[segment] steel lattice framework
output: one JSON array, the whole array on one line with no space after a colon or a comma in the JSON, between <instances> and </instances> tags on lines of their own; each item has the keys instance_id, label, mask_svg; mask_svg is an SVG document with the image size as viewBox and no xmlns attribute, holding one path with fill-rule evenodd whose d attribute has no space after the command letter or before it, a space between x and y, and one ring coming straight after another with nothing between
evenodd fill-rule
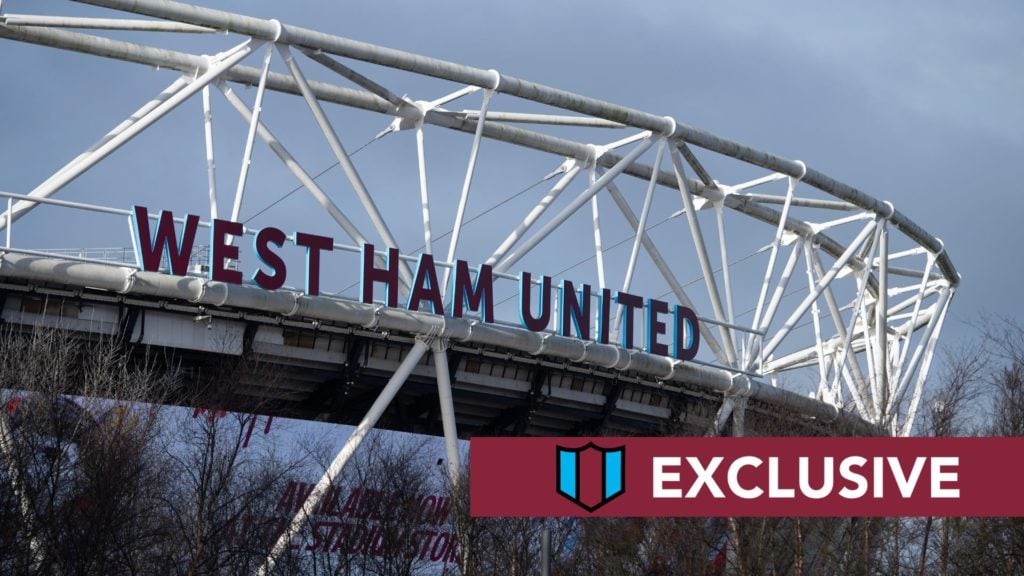
<instances>
[{"instance_id":1,"label":"steel lattice framework","mask_svg":"<svg viewBox=\"0 0 1024 576\"><path fill-rule=\"evenodd\" d=\"M229 306L407 334L417 340L329 472L337 473L427 351L433 349L446 435L457 463L455 423L446 353L448 342L466 342L637 374L660 386L682 381L721 395L722 403L710 433L720 433L733 415L735 431L742 433L742 410L749 397L823 419L858 418L894 435L910 435L936 343L959 277L941 242L892 206L799 162L757 150L674 120L501 74L289 25L179 3L154 0L84 0L90 4L151 17L126 19L7 15L0 19L1 38L142 64L178 74L168 87L77 157L27 193L3 192L9 205L0 222L7 232L0 275L107 289L121 293L157 294L215 306ZM48 205L128 217L128 210L54 199L65 186L190 98L202 102L208 167L209 216L239 220L245 207L253 148L262 140L352 242L335 248L352 251L365 242L401 249L396 228L409 226L385 214L393 197L371 188L343 142L346 114L364 110L392 118L375 140L399 139L407 131L414 135L416 155L395 158L395 163L416 163L423 254L437 249L440 266L464 257L469 247L494 246L486 261L510 285L519 267L563 246L551 238L589 218L593 221L583 260L595 285L620 290L667 291L668 298L699 311L704 355L690 362L498 324L369 306L340 297L307 297L285 290L267 293L248 286L226 286L197 277L174 278L87 256L63 256L11 244L11 225L32 209ZM549 159L541 179L551 188L523 213L497 203L506 229L470 230L467 209L472 199L484 205L497 201L472 185L490 146L499 157L508 149L507 143ZM312 114L321 139L344 172L348 187L328 191L268 127L269 91L293 95L285 101ZM211 100L218 91L248 126L240 172L228 212L218 202ZM451 194L453 213L441 213L428 181L427 145L438 128L461 136L470 149L461 188ZM71 27L151 34L184 33L237 37L235 46L210 56L76 32ZM384 87L405 77L439 79L455 85L448 95L415 99ZM814 382L807 390L789 389L789 372ZM256 88L252 105L236 92L237 85ZM458 99L480 103L462 111L450 107ZM377 70L389 80L375 80L354 68ZM498 166L516 177L532 166ZM337 81L307 78L311 68ZM449 234L436 235L437 222L453 226ZM746 175L730 184L712 178L722 176ZM609 199L616 213L600 212ZM620 244L629 256L610 254ZM613 130L627 134L609 142ZM562 261L580 256L567 251Z\"/></svg>"}]
</instances>

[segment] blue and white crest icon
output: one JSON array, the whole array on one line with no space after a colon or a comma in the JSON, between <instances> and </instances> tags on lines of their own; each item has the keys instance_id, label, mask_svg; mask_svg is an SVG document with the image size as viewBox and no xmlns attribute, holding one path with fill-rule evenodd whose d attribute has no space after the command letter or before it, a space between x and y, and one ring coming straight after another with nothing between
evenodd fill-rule
<instances>
[{"instance_id":1,"label":"blue and white crest icon","mask_svg":"<svg viewBox=\"0 0 1024 576\"><path fill-rule=\"evenodd\" d=\"M556 491L563 496L589 512L593 512L624 493L625 467L625 446L606 448L598 446L591 441L577 448L556 447Z\"/></svg>"}]
</instances>

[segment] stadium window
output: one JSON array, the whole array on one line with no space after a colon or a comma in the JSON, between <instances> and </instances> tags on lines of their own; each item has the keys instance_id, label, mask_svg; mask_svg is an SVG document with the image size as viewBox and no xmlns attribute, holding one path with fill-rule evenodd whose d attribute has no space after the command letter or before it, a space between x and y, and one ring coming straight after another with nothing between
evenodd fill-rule
<instances>
[{"instance_id":1,"label":"stadium window","mask_svg":"<svg viewBox=\"0 0 1024 576\"><path fill-rule=\"evenodd\" d=\"M79 317L80 313L80 307L76 304L58 298L36 297L29 296L21 298L21 311L28 313L62 317L75 318Z\"/></svg>"},{"instance_id":2,"label":"stadium window","mask_svg":"<svg viewBox=\"0 0 1024 576\"><path fill-rule=\"evenodd\" d=\"M316 340L316 336L314 333L294 330L283 330L283 343L287 346L298 347L312 349L315 347Z\"/></svg>"}]
</instances>

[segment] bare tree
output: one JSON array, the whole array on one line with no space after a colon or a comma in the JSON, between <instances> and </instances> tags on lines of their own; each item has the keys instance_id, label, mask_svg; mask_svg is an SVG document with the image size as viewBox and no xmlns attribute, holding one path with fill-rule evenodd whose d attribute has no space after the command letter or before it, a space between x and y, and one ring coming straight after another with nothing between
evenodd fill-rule
<instances>
[{"instance_id":1,"label":"bare tree","mask_svg":"<svg viewBox=\"0 0 1024 576\"><path fill-rule=\"evenodd\" d=\"M65 331L40 329L25 335L8 330L0 334L0 388L5 389L2 420L4 468L0 475L0 500L3 504L4 545L0 551L0 565L21 573L106 574L137 573L148 569L148 550L159 535L159 522L149 521L157 514L164 475L156 447L161 430L159 405L140 402L158 398L160 391L174 384L175 373L159 371L147 362L125 363L123 352L108 342L86 342Z\"/></svg>"}]
</instances>

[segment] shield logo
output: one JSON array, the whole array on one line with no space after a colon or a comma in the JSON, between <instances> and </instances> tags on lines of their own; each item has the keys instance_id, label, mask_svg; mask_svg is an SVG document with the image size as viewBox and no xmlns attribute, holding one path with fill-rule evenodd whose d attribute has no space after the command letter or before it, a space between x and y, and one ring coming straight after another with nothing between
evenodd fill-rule
<instances>
[{"instance_id":1,"label":"shield logo","mask_svg":"<svg viewBox=\"0 0 1024 576\"><path fill-rule=\"evenodd\" d=\"M605 448L588 441L586 445L576 448L556 447L556 492L589 512L593 512L624 493L625 447Z\"/></svg>"}]
</instances>

